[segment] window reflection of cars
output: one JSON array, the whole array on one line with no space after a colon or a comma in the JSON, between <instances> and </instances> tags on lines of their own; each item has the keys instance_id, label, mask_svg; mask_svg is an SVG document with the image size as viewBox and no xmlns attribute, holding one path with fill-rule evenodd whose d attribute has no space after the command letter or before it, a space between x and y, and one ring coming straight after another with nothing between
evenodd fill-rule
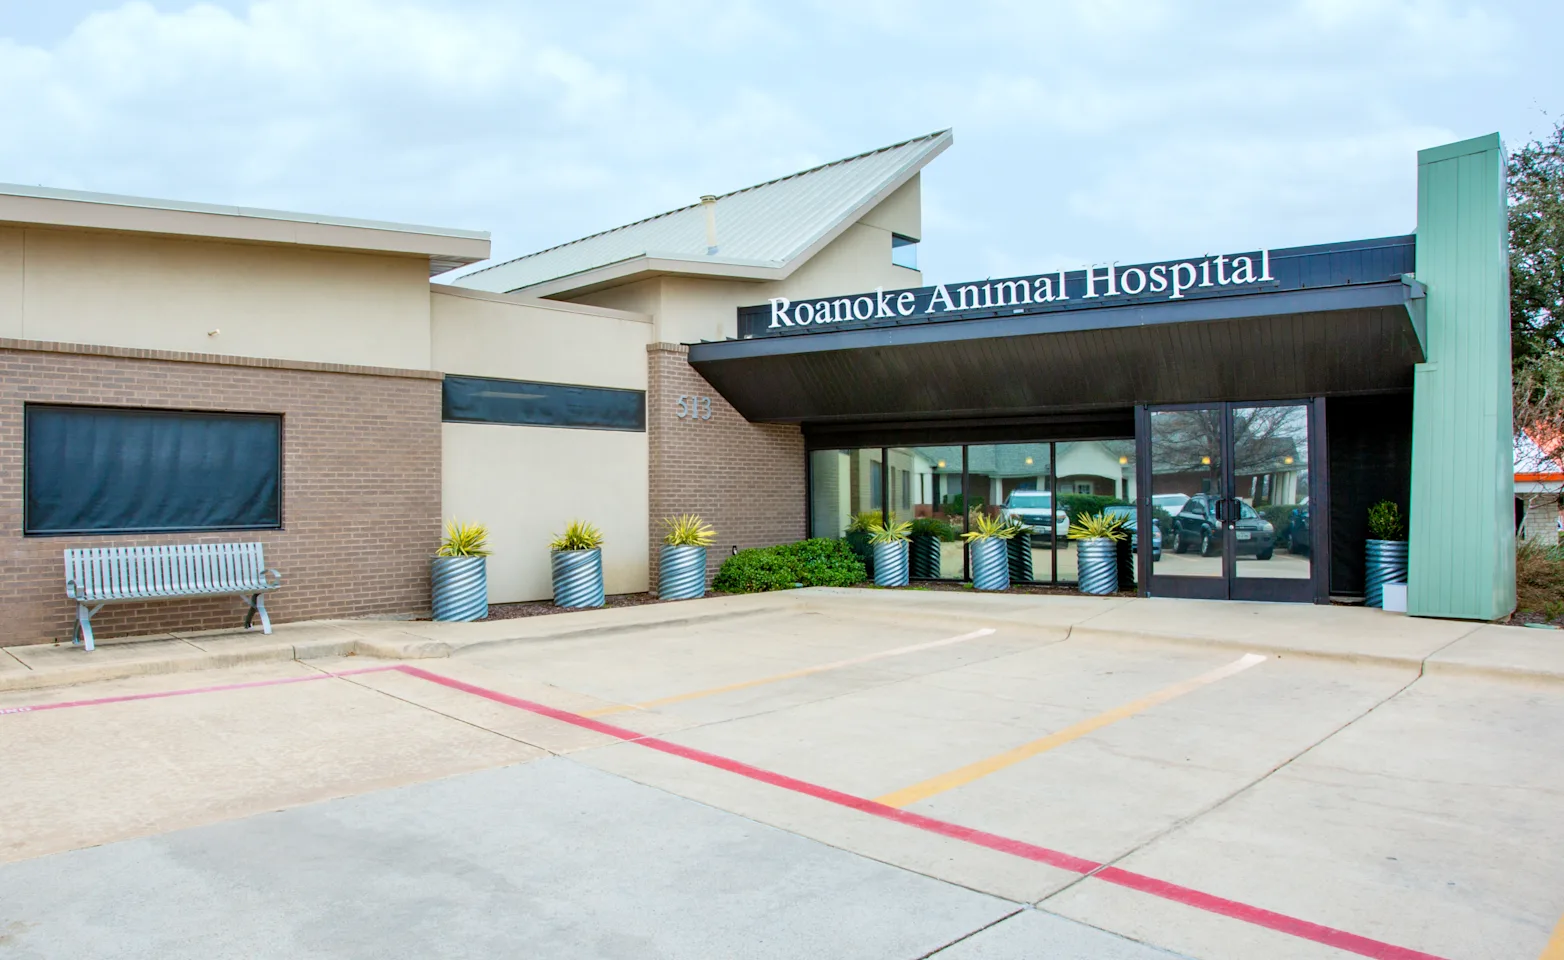
<instances>
[{"instance_id":1,"label":"window reflection of cars","mask_svg":"<svg viewBox=\"0 0 1564 960\"><path fill-rule=\"evenodd\" d=\"M1311 545L1309 521L1309 507L1306 499L1299 506L1290 511L1288 532L1287 536L1289 547L1289 552L1296 555L1307 554L1310 550Z\"/></svg>"},{"instance_id":2,"label":"window reflection of cars","mask_svg":"<svg viewBox=\"0 0 1564 960\"><path fill-rule=\"evenodd\" d=\"M1220 554L1222 549L1221 530L1216 514L1218 498L1203 493L1192 496L1172 519L1175 553L1182 554L1197 548L1201 555L1208 557ZM1234 526L1237 555L1251 555L1260 560L1271 560L1274 550L1275 532L1271 524L1260 517L1249 504L1237 500L1239 507L1239 517Z\"/></svg>"},{"instance_id":3,"label":"window reflection of cars","mask_svg":"<svg viewBox=\"0 0 1564 960\"><path fill-rule=\"evenodd\" d=\"M1047 491L1025 490L1014 490L1005 500L1000 512L1001 519L1015 521L1027 527L1034 536L1039 536L1051 542L1054 538L1065 539L1068 534L1068 516L1062 509L1056 510L1053 506L1052 494ZM1051 515L1054 523L1048 523Z\"/></svg>"},{"instance_id":4,"label":"window reflection of cars","mask_svg":"<svg viewBox=\"0 0 1564 960\"><path fill-rule=\"evenodd\" d=\"M1102 514L1107 517L1124 517L1124 528L1131 533L1131 551L1138 551L1138 535L1136 509L1131 505L1110 505L1103 509ZM1152 529L1152 559L1154 563L1161 560L1163 541L1163 535L1161 529L1154 523Z\"/></svg>"}]
</instances>

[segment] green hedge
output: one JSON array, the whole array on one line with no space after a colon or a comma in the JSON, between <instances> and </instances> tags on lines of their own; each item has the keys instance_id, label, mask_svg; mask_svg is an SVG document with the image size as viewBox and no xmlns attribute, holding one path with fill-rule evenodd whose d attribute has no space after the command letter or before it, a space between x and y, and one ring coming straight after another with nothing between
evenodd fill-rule
<instances>
[{"instance_id":1,"label":"green hedge","mask_svg":"<svg viewBox=\"0 0 1564 960\"><path fill-rule=\"evenodd\" d=\"M1066 511L1070 523L1074 524L1082 513L1092 517L1101 512L1105 506L1128 503L1123 499L1111 496L1080 494L1060 494L1059 501L1062 509Z\"/></svg>"},{"instance_id":2,"label":"green hedge","mask_svg":"<svg viewBox=\"0 0 1564 960\"><path fill-rule=\"evenodd\" d=\"M1289 545L1291 516L1292 511L1297 508L1298 504L1286 504L1259 507L1257 511L1263 519L1271 523L1274 528L1277 546L1285 546Z\"/></svg>"},{"instance_id":3,"label":"green hedge","mask_svg":"<svg viewBox=\"0 0 1564 960\"><path fill-rule=\"evenodd\" d=\"M814 538L792 543L741 551L725 560L713 584L713 589L727 593L748 593L787 589L797 586L850 586L867 580L865 565L842 539Z\"/></svg>"}]
</instances>

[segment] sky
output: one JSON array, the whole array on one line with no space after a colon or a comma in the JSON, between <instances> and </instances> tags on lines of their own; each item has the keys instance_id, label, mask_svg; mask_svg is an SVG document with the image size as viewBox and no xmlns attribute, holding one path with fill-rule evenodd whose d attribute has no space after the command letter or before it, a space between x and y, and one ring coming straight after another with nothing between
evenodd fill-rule
<instances>
[{"instance_id":1,"label":"sky","mask_svg":"<svg viewBox=\"0 0 1564 960\"><path fill-rule=\"evenodd\" d=\"M1376 0L1240 3L861 0L577 2L334 0L199 3L0 0L0 181L491 231L495 260L517 256L808 167L951 126L955 144L924 171L921 265L930 283L1408 233L1415 228L1416 150L1499 130L1508 147L1543 136L1564 116L1564 70L1555 57L1564 4L1545 0L1472 4Z\"/></svg>"}]
</instances>

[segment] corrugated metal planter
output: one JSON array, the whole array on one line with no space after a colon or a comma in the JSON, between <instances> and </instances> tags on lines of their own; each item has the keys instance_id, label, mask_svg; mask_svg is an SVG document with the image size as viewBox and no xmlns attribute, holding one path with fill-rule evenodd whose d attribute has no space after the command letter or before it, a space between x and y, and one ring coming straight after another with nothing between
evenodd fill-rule
<instances>
[{"instance_id":1,"label":"corrugated metal planter","mask_svg":"<svg viewBox=\"0 0 1564 960\"><path fill-rule=\"evenodd\" d=\"M1408 541L1392 541L1368 539L1366 543L1365 605L1371 607L1383 607L1383 586L1388 583L1406 583L1408 573Z\"/></svg>"},{"instance_id":2,"label":"corrugated metal planter","mask_svg":"<svg viewBox=\"0 0 1564 960\"><path fill-rule=\"evenodd\" d=\"M1008 549L1005 540L991 538L970 541L972 582L975 589L989 591L996 591L1008 589L1010 585Z\"/></svg>"},{"instance_id":3,"label":"corrugated metal planter","mask_svg":"<svg viewBox=\"0 0 1564 960\"><path fill-rule=\"evenodd\" d=\"M903 587L908 585L909 579L908 572L909 544L906 540L873 544L874 564L875 569L874 582L878 587Z\"/></svg>"},{"instance_id":4,"label":"corrugated metal planter","mask_svg":"<svg viewBox=\"0 0 1564 960\"><path fill-rule=\"evenodd\" d=\"M483 619L488 613L486 558L481 556L433 557L431 582L432 594L432 618L437 621L459 622Z\"/></svg>"},{"instance_id":5,"label":"corrugated metal planter","mask_svg":"<svg viewBox=\"0 0 1564 960\"><path fill-rule=\"evenodd\" d=\"M942 560L942 542L937 536L928 534L912 535L910 542L910 577L918 579L937 579L941 576Z\"/></svg>"},{"instance_id":6,"label":"corrugated metal planter","mask_svg":"<svg viewBox=\"0 0 1564 960\"><path fill-rule=\"evenodd\" d=\"M659 599L676 600L695 599L704 596L706 585L707 547L694 545L673 545L663 544L660 551L658 585L658 595Z\"/></svg>"},{"instance_id":7,"label":"corrugated metal planter","mask_svg":"<svg viewBox=\"0 0 1564 960\"><path fill-rule=\"evenodd\" d=\"M1034 581L1032 545L1031 533L1023 531L1007 541L1009 576L1011 583Z\"/></svg>"},{"instance_id":8,"label":"corrugated metal planter","mask_svg":"<svg viewBox=\"0 0 1564 960\"><path fill-rule=\"evenodd\" d=\"M552 552L551 559L554 599L556 605L569 608L587 608L604 606L605 598L600 549L585 550L561 550Z\"/></svg>"},{"instance_id":9,"label":"corrugated metal planter","mask_svg":"<svg viewBox=\"0 0 1564 960\"><path fill-rule=\"evenodd\" d=\"M1076 540L1078 585L1081 592L1096 595L1104 595L1116 593L1118 589L1118 549L1116 541L1105 537Z\"/></svg>"}]
</instances>

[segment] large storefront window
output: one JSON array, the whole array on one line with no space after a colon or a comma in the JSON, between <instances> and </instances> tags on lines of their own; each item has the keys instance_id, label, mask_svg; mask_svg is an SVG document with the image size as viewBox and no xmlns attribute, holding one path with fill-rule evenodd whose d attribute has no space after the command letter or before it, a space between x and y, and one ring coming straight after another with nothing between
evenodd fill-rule
<instances>
[{"instance_id":1,"label":"large storefront window","mask_svg":"<svg viewBox=\"0 0 1564 960\"><path fill-rule=\"evenodd\" d=\"M960 488L962 472L962 447L954 446L894 447L887 450L892 518L913 522L913 539L910 549L911 575L917 579L960 579L963 575L963 544L959 536L965 529L960 504Z\"/></svg>"},{"instance_id":2,"label":"large storefront window","mask_svg":"<svg viewBox=\"0 0 1564 960\"><path fill-rule=\"evenodd\" d=\"M963 534L978 514L1009 519L1025 528L1011 545L1012 580L1019 583L1072 583L1076 578L1073 550L1068 539L1069 520L1080 513L1093 514L1118 508L1131 517L1135 486L1134 441L1126 439L1070 442L1032 442L817 450L810 453L810 535L844 538L860 515L881 516L881 504L888 505L891 520L913 522L910 562L913 579L964 580L969 571Z\"/></svg>"}]
</instances>

